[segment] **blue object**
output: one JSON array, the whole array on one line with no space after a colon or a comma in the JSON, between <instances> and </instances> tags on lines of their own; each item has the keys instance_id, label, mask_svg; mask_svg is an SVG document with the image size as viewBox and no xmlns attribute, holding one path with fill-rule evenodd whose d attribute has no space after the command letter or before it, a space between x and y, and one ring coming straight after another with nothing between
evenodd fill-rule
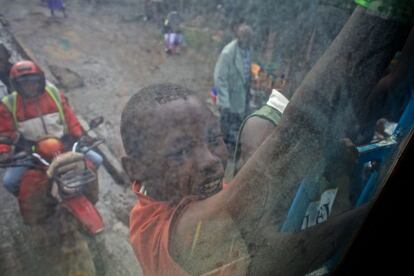
<instances>
[{"instance_id":1,"label":"blue object","mask_svg":"<svg viewBox=\"0 0 414 276\"><path fill-rule=\"evenodd\" d=\"M380 172L388 168L390 159L400 143L414 128L414 90L410 90L411 96L397 125L391 137L385 140L363 146L357 147L359 155L358 162L362 172L364 167L371 162L377 162L379 166L369 174L367 179L363 185L363 188L356 201L355 208L357 208L371 200L374 196L382 179ZM282 232L295 232L300 230L305 213L307 208L315 194L317 185L304 179L301 183L293 200L284 222L280 230ZM345 248L342 245L331 258L327 259L324 266L330 271L338 264Z\"/></svg>"},{"instance_id":2,"label":"blue object","mask_svg":"<svg viewBox=\"0 0 414 276\"><path fill-rule=\"evenodd\" d=\"M16 196L18 195L21 180L24 174L29 168L31 166L34 164L32 160L23 160L15 167L8 167L3 177L3 185L7 191Z\"/></svg>"},{"instance_id":3,"label":"blue object","mask_svg":"<svg viewBox=\"0 0 414 276\"><path fill-rule=\"evenodd\" d=\"M304 216L307 208L310 202L310 200L305 191L303 180L300 185L291 205L291 206L288 212L287 217L281 228L280 232L293 232L299 230L303 221Z\"/></svg>"},{"instance_id":4,"label":"blue object","mask_svg":"<svg viewBox=\"0 0 414 276\"><path fill-rule=\"evenodd\" d=\"M300 231L303 223L306 212L310 203L316 199L320 194L320 186L318 182L311 178L306 178L302 180L294 198L291 205L286 218L280 230L282 232L295 232Z\"/></svg>"},{"instance_id":5,"label":"blue object","mask_svg":"<svg viewBox=\"0 0 414 276\"><path fill-rule=\"evenodd\" d=\"M381 141L376 143L370 144L363 146L357 147L357 148L359 155L359 160L358 158L359 163L364 164L371 161L381 161L390 151L390 150L394 148L397 143L393 138L389 138L389 140L387 141Z\"/></svg>"},{"instance_id":6,"label":"blue object","mask_svg":"<svg viewBox=\"0 0 414 276\"><path fill-rule=\"evenodd\" d=\"M396 149L399 142L408 135L414 126L414 91L410 90L411 97L404 111L392 136L389 141L384 141L357 148L360 155L359 162L362 164L372 161L376 161L381 162L381 169L383 169L383 164L388 161L389 158ZM378 171L373 171L369 177L357 201L356 206L357 207L369 201L373 197L380 182Z\"/></svg>"}]
</instances>

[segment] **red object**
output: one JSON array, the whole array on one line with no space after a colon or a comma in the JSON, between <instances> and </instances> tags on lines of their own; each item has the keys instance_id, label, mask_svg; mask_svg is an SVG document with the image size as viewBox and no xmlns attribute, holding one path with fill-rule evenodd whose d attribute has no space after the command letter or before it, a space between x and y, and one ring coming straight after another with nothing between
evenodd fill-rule
<instances>
[{"instance_id":1,"label":"red object","mask_svg":"<svg viewBox=\"0 0 414 276\"><path fill-rule=\"evenodd\" d=\"M166 202L156 201L149 197L139 193L140 185L134 182L133 187L138 197L138 201L131 212L130 219L130 241L139 262L143 271L143 275L173 276L189 276L172 258L169 253L170 229L174 217L178 209L189 203L186 199L176 206L171 206Z\"/></svg>"},{"instance_id":2,"label":"red object","mask_svg":"<svg viewBox=\"0 0 414 276\"><path fill-rule=\"evenodd\" d=\"M95 235L103 231L104 227L103 221L101 216L94 206L84 195L80 195L72 198L66 199L62 203L65 208L70 211L73 216L84 226L89 233Z\"/></svg>"},{"instance_id":3,"label":"red object","mask_svg":"<svg viewBox=\"0 0 414 276\"><path fill-rule=\"evenodd\" d=\"M90 169L94 170L96 173L97 168L98 169L92 161L88 159L85 159L86 163L86 166Z\"/></svg>"},{"instance_id":4,"label":"red object","mask_svg":"<svg viewBox=\"0 0 414 276\"><path fill-rule=\"evenodd\" d=\"M20 210L23 220L26 224L33 225L38 224L43 222L55 212L55 208L58 203L55 199L50 196L50 182L45 172L37 170L28 170L23 177L20 186L18 201ZM100 233L104 228L103 221L101 216L94 206L83 194L75 197L63 200L62 204L85 228L88 232L94 235Z\"/></svg>"},{"instance_id":5,"label":"red object","mask_svg":"<svg viewBox=\"0 0 414 276\"><path fill-rule=\"evenodd\" d=\"M45 172L37 170L27 170L21 181L18 198L20 212L25 223L31 225L37 224L45 221L49 216L53 214L55 206L57 203L49 194L50 186L48 178Z\"/></svg>"},{"instance_id":6,"label":"red object","mask_svg":"<svg viewBox=\"0 0 414 276\"><path fill-rule=\"evenodd\" d=\"M134 181L133 186L133 190L138 197L138 201L130 213L130 242L143 272L143 276L150 276L154 275L161 276L189 276L189 274L181 268L179 264L175 262L169 253L170 235L172 228L175 224L175 220L185 208L196 199L193 197L187 197L182 199L180 203L176 205L172 205L167 202L157 201L148 196L146 196L139 192L140 188L140 184ZM208 275L218 275L225 276L234 275L234 269L239 264L235 263L236 264L224 265L214 272ZM192 241L193 237L186 237Z\"/></svg>"},{"instance_id":7,"label":"red object","mask_svg":"<svg viewBox=\"0 0 414 276\"><path fill-rule=\"evenodd\" d=\"M217 97L211 94L210 94L212 101L212 102L215 106L217 103Z\"/></svg>"},{"instance_id":8,"label":"red object","mask_svg":"<svg viewBox=\"0 0 414 276\"><path fill-rule=\"evenodd\" d=\"M11 67L9 76L12 80L21 76L33 74L39 74L43 75L44 74L40 67L35 64L34 62L28 60L24 60L16 63Z\"/></svg>"},{"instance_id":9,"label":"red object","mask_svg":"<svg viewBox=\"0 0 414 276\"><path fill-rule=\"evenodd\" d=\"M216 88L212 88L210 92L210 96L214 105L218 104L217 103L217 93L218 95Z\"/></svg>"},{"instance_id":10,"label":"red object","mask_svg":"<svg viewBox=\"0 0 414 276\"><path fill-rule=\"evenodd\" d=\"M38 117L40 112L42 114L46 114L58 112L57 106L51 97L45 92L36 99L25 99L25 106L23 107L22 96L17 95L16 113L17 119L19 122ZM83 131L72 109L67 102L62 92L61 97L63 110L70 135L76 138L80 137L82 135ZM0 134L15 137L16 131L12 115L7 109L4 104L0 103ZM10 145L0 144L0 152L10 152Z\"/></svg>"},{"instance_id":11,"label":"red object","mask_svg":"<svg viewBox=\"0 0 414 276\"><path fill-rule=\"evenodd\" d=\"M47 137L43 139L36 143L35 152L42 156L45 159L49 162L52 161L55 156L64 152L64 146L63 142L59 139L52 137Z\"/></svg>"}]
</instances>

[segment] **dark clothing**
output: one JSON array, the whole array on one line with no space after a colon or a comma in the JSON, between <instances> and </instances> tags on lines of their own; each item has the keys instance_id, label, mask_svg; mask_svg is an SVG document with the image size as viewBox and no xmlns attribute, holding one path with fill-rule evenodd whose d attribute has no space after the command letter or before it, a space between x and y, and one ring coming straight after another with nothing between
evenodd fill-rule
<instances>
[{"instance_id":1,"label":"dark clothing","mask_svg":"<svg viewBox=\"0 0 414 276\"><path fill-rule=\"evenodd\" d=\"M48 0L48 6L50 10L63 10L64 8L64 4L63 0Z\"/></svg>"},{"instance_id":2,"label":"dark clothing","mask_svg":"<svg viewBox=\"0 0 414 276\"><path fill-rule=\"evenodd\" d=\"M226 145L229 152L230 156L232 156L235 149L238 131L244 119L239 114L230 112L228 109L224 109L220 114L220 122L221 130L223 135L223 139Z\"/></svg>"},{"instance_id":3,"label":"dark clothing","mask_svg":"<svg viewBox=\"0 0 414 276\"><path fill-rule=\"evenodd\" d=\"M236 39L224 47L215 66L214 75L214 83L218 93L217 104L221 110L220 119L221 127L224 139L230 154L232 155L235 147L238 130L244 119L249 113L250 91L250 84L251 78L250 73L251 59L249 50L244 50L239 47L238 40Z\"/></svg>"},{"instance_id":4,"label":"dark clothing","mask_svg":"<svg viewBox=\"0 0 414 276\"><path fill-rule=\"evenodd\" d=\"M0 70L0 84L1 86L1 82L7 89L7 94L9 94L13 91L12 90L10 83L9 76L9 72L11 68L11 64L7 63L2 66L4 66L2 70L1 72ZM4 94L3 96L5 96Z\"/></svg>"},{"instance_id":5,"label":"dark clothing","mask_svg":"<svg viewBox=\"0 0 414 276\"><path fill-rule=\"evenodd\" d=\"M6 86L7 86L9 93L11 90L9 79L8 73L4 73L0 72L0 81Z\"/></svg>"}]
</instances>

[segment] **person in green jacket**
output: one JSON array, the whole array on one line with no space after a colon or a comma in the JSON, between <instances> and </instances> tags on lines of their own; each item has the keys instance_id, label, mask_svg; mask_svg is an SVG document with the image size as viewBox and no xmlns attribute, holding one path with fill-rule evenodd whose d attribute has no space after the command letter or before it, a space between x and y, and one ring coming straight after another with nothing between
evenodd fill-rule
<instances>
[{"instance_id":1,"label":"person in green jacket","mask_svg":"<svg viewBox=\"0 0 414 276\"><path fill-rule=\"evenodd\" d=\"M284 111L289 102L289 101L282 93L275 89L273 89L266 104L248 116L243 122L239 130L233 160L235 167L233 174L234 177L236 174L249 158L263 142L272 132L280 122Z\"/></svg>"},{"instance_id":2,"label":"person in green jacket","mask_svg":"<svg viewBox=\"0 0 414 276\"><path fill-rule=\"evenodd\" d=\"M245 24L241 24L237 30L235 39L225 46L220 55L216 64L214 72L214 82L218 92L218 105L220 113L220 122L224 140L231 154L234 150L238 129L248 113L250 84L251 76L250 70L251 64L251 45L253 34L251 27Z\"/></svg>"}]
</instances>

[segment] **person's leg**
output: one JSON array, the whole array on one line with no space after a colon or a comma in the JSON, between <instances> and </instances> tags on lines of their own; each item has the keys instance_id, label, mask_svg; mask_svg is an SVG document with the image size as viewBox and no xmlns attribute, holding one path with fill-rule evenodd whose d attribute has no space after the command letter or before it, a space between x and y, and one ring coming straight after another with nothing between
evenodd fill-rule
<instances>
[{"instance_id":1,"label":"person's leg","mask_svg":"<svg viewBox=\"0 0 414 276\"><path fill-rule=\"evenodd\" d=\"M22 167L11 167L7 169L4 175L3 180L3 184L6 190L12 194L16 196L17 196L19 192L19 188L21 180L28 167L20 166Z\"/></svg>"},{"instance_id":2,"label":"person's leg","mask_svg":"<svg viewBox=\"0 0 414 276\"><path fill-rule=\"evenodd\" d=\"M220 113L220 123L223 136L223 139L227 147L230 157L233 154L235 147L238 129L239 128L241 124L241 120L237 114L235 114L227 112L224 112Z\"/></svg>"},{"instance_id":3,"label":"person's leg","mask_svg":"<svg viewBox=\"0 0 414 276\"><path fill-rule=\"evenodd\" d=\"M152 17L152 13L150 0L145 0L144 3L144 21L147 21L151 19Z\"/></svg>"},{"instance_id":4,"label":"person's leg","mask_svg":"<svg viewBox=\"0 0 414 276\"><path fill-rule=\"evenodd\" d=\"M166 35L166 52L167 54L171 54L173 53L174 45L174 40L175 34L171 32L168 32Z\"/></svg>"},{"instance_id":5,"label":"person's leg","mask_svg":"<svg viewBox=\"0 0 414 276\"><path fill-rule=\"evenodd\" d=\"M181 32L177 32L177 37L176 41L177 45L182 46L184 42L183 34Z\"/></svg>"},{"instance_id":6,"label":"person's leg","mask_svg":"<svg viewBox=\"0 0 414 276\"><path fill-rule=\"evenodd\" d=\"M165 50L167 52L169 48L169 38L170 34L168 32L164 34L164 38Z\"/></svg>"},{"instance_id":7,"label":"person's leg","mask_svg":"<svg viewBox=\"0 0 414 276\"><path fill-rule=\"evenodd\" d=\"M49 0L47 1L48 7L50 11L51 16L54 16L54 2L53 0Z\"/></svg>"},{"instance_id":8,"label":"person's leg","mask_svg":"<svg viewBox=\"0 0 414 276\"><path fill-rule=\"evenodd\" d=\"M228 124L228 113L226 112L221 112L220 115L220 125L224 143L227 145L228 141L227 136L228 138L228 129L229 131Z\"/></svg>"},{"instance_id":9,"label":"person's leg","mask_svg":"<svg viewBox=\"0 0 414 276\"><path fill-rule=\"evenodd\" d=\"M173 32L172 31L170 38L169 45L170 43L170 49L171 49L173 54L177 53L176 52L176 44L177 34Z\"/></svg>"},{"instance_id":10,"label":"person's leg","mask_svg":"<svg viewBox=\"0 0 414 276\"><path fill-rule=\"evenodd\" d=\"M66 12L65 7L62 7L62 10L61 8L63 16L66 18L67 17L67 13Z\"/></svg>"},{"instance_id":11,"label":"person's leg","mask_svg":"<svg viewBox=\"0 0 414 276\"><path fill-rule=\"evenodd\" d=\"M229 120L229 124L228 129L229 127L228 141L229 149L229 153L233 156L237 140L237 137L239 129L242 123L242 121L241 117L237 114L230 114Z\"/></svg>"},{"instance_id":12,"label":"person's leg","mask_svg":"<svg viewBox=\"0 0 414 276\"><path fill-rule=\"evenodd\" d=\"M176 34L175 32L174 45L174 50L175 54L180 54L181 47L182 43L182 34L177 32Z\"/></svg>"},{"instance_id":13,"label":"person's leg","mask_svg":"<svg viewBox=\"0 0 414 276\"><path fill-rule=\"evenodd\" d=\"M68 17L67 16L65 8L64 0L58 0L58 3L57 4L59 9L61 10L64 17Z\"/></svg>"}]
</instances>

